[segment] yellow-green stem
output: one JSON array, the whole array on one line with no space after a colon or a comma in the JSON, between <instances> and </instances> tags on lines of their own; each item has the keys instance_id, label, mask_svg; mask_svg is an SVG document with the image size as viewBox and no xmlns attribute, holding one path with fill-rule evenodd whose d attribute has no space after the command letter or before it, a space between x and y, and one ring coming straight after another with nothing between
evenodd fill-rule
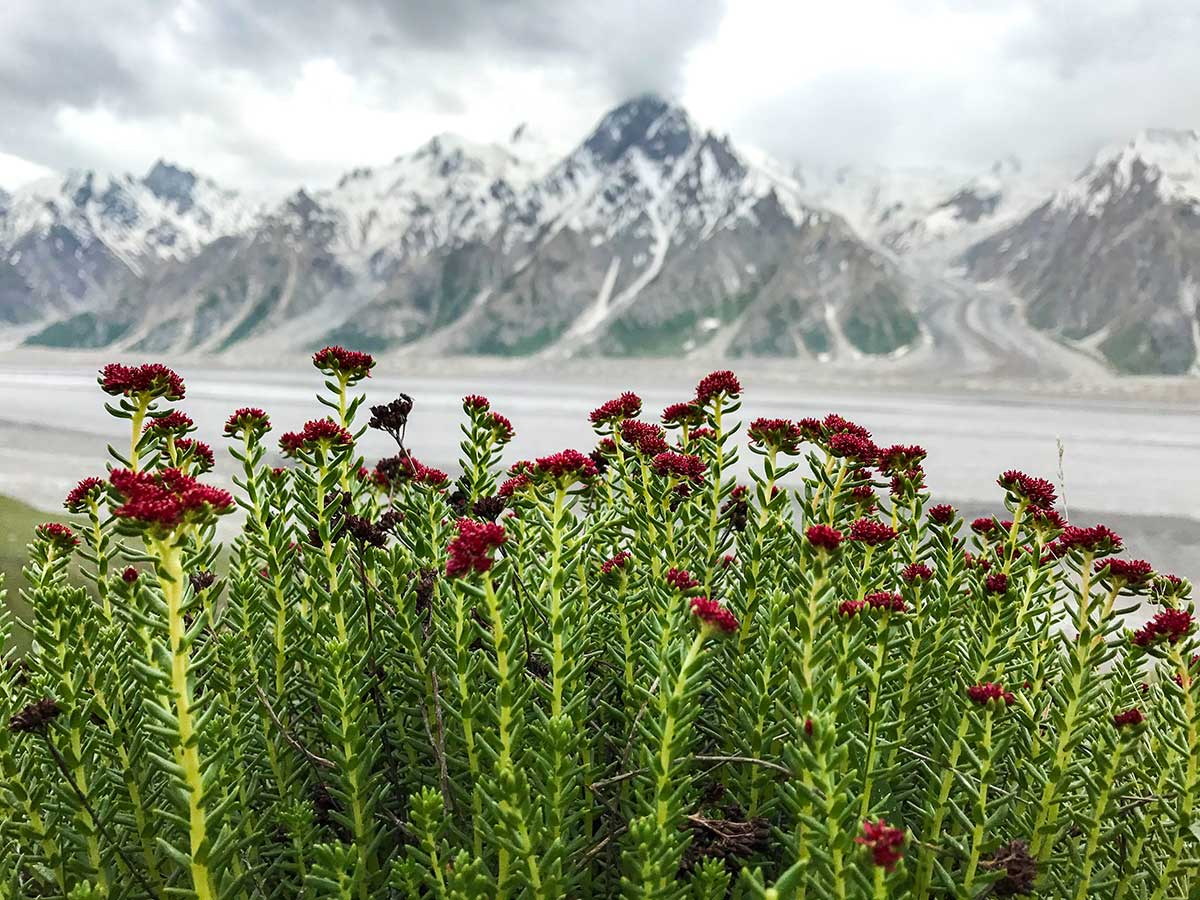
<instances>
[{"instance_id":1,"label":"yellow-green stem","mask_svg":"<svg viewBox=\"0 0 1200 900\"><path fill-rule=\"evenodd\" d=\"M213 900L217 897L207 862L195 860L196 854L202 852L207 839L207 808L199 740L194 730L192 689L190 683L190 658L183 644L186 627L182 610L184 575L182 567L182 550L179 544L155 541L152 546L161 568L160 585L167 609L170 662L170 680L180 741L175 750L175 762L183 771L183 779L187 797L192 886L198 900Z\"/></svg>"}]
</instances>

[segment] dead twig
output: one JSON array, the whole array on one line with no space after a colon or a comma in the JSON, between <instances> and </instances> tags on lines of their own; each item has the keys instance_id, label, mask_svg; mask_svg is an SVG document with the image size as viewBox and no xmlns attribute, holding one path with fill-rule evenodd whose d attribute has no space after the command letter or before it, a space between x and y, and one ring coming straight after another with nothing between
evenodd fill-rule
<instances>
[{"instance_id":1,"label":"dead twig","mask_svg":"<svg viewBox=\"0 0 1200 900\"><path fill-rule=\"evenodd\" d=\"M259 700L271 720L278 729L287 743L315 766L322 768L332 769L336 768L336 764L330 760L312 753L290 734L277 714L272 707L266 695L258 684L252 685L258 696Z\"/></svg>"}]
</instances>

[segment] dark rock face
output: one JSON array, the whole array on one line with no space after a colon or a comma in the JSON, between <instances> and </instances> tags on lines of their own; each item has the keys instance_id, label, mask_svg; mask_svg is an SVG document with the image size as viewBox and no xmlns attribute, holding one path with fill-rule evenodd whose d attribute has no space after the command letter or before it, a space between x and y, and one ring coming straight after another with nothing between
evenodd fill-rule
<instances>
[{"instance_id":1,"label":"dark rock face","mask_svg":"<svg viewBox=\"0 0 1200 900\"><path fill-rule=\"evenodd\" d=\"M995 212L1000 202L999 194L981 194L972 190L964 190L957 193L940 205L939 209L952 209L958 218L971 223L975 223Z\"/></svg>"},{"instance_id":2,"label":"dark rock face","mask_svg":"<svg viewBox=\"0 0 1200 900\"><path fill-rule=\"evenodd\" d=\"M158 160L144 178L143 183L157 196L161 199L173 202L180 212L186 212L192 207L193 201L192 193L197 181L197 175L160 160Z\"/></svg>"},{"instance_id":3,"label":"dark rock face","mask_svg":"<svg viewBox=\"0 0 1200 900\"><path fill-rule=\"evenodd\" d=\"M680 157L689 147L693 139L692 125L685 112L654 95L646 95L623 103L607 114L583 145L599 164L613 164L634 147L641 149L649 160L658 161Z\"/></svg>"}]
</instances>

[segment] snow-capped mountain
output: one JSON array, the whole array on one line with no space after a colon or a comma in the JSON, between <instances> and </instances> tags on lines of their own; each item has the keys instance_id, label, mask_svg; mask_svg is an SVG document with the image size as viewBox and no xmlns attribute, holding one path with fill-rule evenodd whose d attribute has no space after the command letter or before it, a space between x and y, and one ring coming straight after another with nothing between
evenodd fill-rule
<instances>
[{"instance_id":1,"label":"snow-capped mountain","mask_svg":"<svg viewBox=\"0 0 1200 900\"><path fill-rule=\"evenodd\" d=\"M111 345L144 351L298 345L337 340L378 351L407 346L461 353L685 353L693 350L827 356L896 353L919 338L911 285L889 259L863 242L837 215L809 208L785 168L742 153L726 138L699 128L684 110L657 97L643 96L616 107L569 153L557 158L524 126L500 144L477 144L444 134L382 167L352 171L326 191L299 191L239 228L215 229L209 240L177 241L169 255L143 236L150 248L138 254L132 228L76 227L125 266L68 306L28 341L36 344ZM90 210L94 186L80 205Z\"/></svg>"},{"instance_id":2,"label":"snow-capped mountain","mask_svg":"<svg viewBox=\"0 0 1200 900\"><path fill-rule=\"evenodd\" d=\"M88 309L111 298L111 292L132 278L141 278L159 266L188 259L219 238L242 232L254 222L257 210L235 193L160 160L143 176L108 176L89 171L73 172L60 179L43 179L14 192L0 206L0 284L11 282L13 290L0 289L0 321L18 322Z\"/></svg>"},{"instance_id":3,"label":"snow-capped mountain","mask_svg":"<svg viewBox=\"0 0 1200 900\"><path fill-rule=\"evenodd\" d=\"M918 329L901 277L881 256L865 247L835 215L814 212L802 204L794 181L748 160L725 138L698 128L685 111L656 97L641 97L613 109L576 149L520 189L488 191L499 225L489 237L486 228L460 229L330 335L360 344L383 337L391 343L419 341L441 350L511 354L601 352L609 354L678 353L716 345L732 353L832 354L844 346L855 352L892 352L916 340ZM805 309L781 330L762 324L785 301ZM801 251L821 239L856 251L824 256ZM888 283L886 292L855 291L856 284Z\"/></svg>"},{"instance_id":4,"label":"snow-capped mountain","mask_svg":"<svg viewBox=\"0 0 1200 900\"><path fill-rule=\"evenodd\" d=\"M272 205L257 203L162 161L143 177L74 173L0 196L0 342L154 352L300 349L335 340L378 352L400 348L426 353L787 356L820 360L895 357L974 360L1024 345L1057 352L1031 325L1126 371L1183 372L1195 366L1200 142L1195 132L1149 131L1103 154L1075 181L1004 158L985 171L790 168L700 126L679 106L647 94L617 106L565 154L523 126L494 144L441 135L379 167L354 169L326 189L300 190ZM983 321L1011 323L1011 340L964 340L957 332Z\"/></svg>"},{"instance_id":5,"label":"snow-capped mountain","mask_svg":"<svg viewBox=\"0 0 1200 900\"><path fill-rule=\"evenodd\" d=\"M1081 174L1020 221L973 246L964 257L970 274L978 280L1003 279L1025 301L1027 319L1034 325L1104 356L1115 368L1126 372L1179 374L1196 369L1200 337L1200 159L1200 135L1196 131L1145 130L1128 143L1103 150Z\"/></svg>"}]
</instances>

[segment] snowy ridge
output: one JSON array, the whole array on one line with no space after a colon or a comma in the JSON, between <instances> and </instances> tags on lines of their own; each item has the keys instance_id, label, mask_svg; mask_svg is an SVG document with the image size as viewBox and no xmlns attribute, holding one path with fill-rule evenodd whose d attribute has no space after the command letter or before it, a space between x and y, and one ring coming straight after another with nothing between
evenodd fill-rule
<instances>
[{"instance_id":1,"label":"snowy ridge","mask_svg":"<svg viewBox=\"0 0 1200 900\"><path fill-rule=\"evenodd\" d=\"M253 225L261 211L255 204L243 200L238 193L160 161L143 177L99 174L89 171L68 173L64 178L41 179L15 192L0 215L0 247L10 247L23 237L48 235L55 227L65 227L83 239L99 241L137 273L147 260L182 259L195 255L203 246L221 237L241 233Z\"/></svg>"},{"instance_id":2,"label":"snowy ridge","mask_svg":"<svg viewBox=\"0 0 1200 900\"><path fill-rule=\"evenodd\" d=\"M1139 177L1154 183L1157 196L1166 203L1200 203L1200 132L1192 130L1146 129L1125 144L1110 146L1101 151L1081 175L1054 195L1052 202L1055 211L1083 212L1091 216L1099 215L1108 204L1136 186Z\"/></svg>"},{"instance_id":3,"label":"snowy ridge","mask_svg":"<svg viewBox=\"0 0 1200 900\"><path fill-rule=\"evenodd\" d=\"M983 173L951 168L912 168L890 169L880 167L800 170L798 178L805 201L838 213L860 234L896 252L926 256L947 262L973 242L1024 216L1042 202L1063 180L1064 171L1058 166L1042 167L1031 173L1014 157L999 159Z\"/></svg>"},{"instance_id":4,"label":"snowy ridge","mask_svg":"<svg viewBox=\"0 0 1200 900\"><path fill-rule=\"evenodd\" d=\"M408 253L422 253L454 241L488 238L499 229L519 190L525 188L546 164L542 147L520 127L508 144L477 144L451 134L438 135L417 149L380 168L356 170L344 176L335 188L316 193L313 200L337 218L338 238L335 249L354 258L367 258L387 248L402 248Z\"/></svg>"}]
</instances>

